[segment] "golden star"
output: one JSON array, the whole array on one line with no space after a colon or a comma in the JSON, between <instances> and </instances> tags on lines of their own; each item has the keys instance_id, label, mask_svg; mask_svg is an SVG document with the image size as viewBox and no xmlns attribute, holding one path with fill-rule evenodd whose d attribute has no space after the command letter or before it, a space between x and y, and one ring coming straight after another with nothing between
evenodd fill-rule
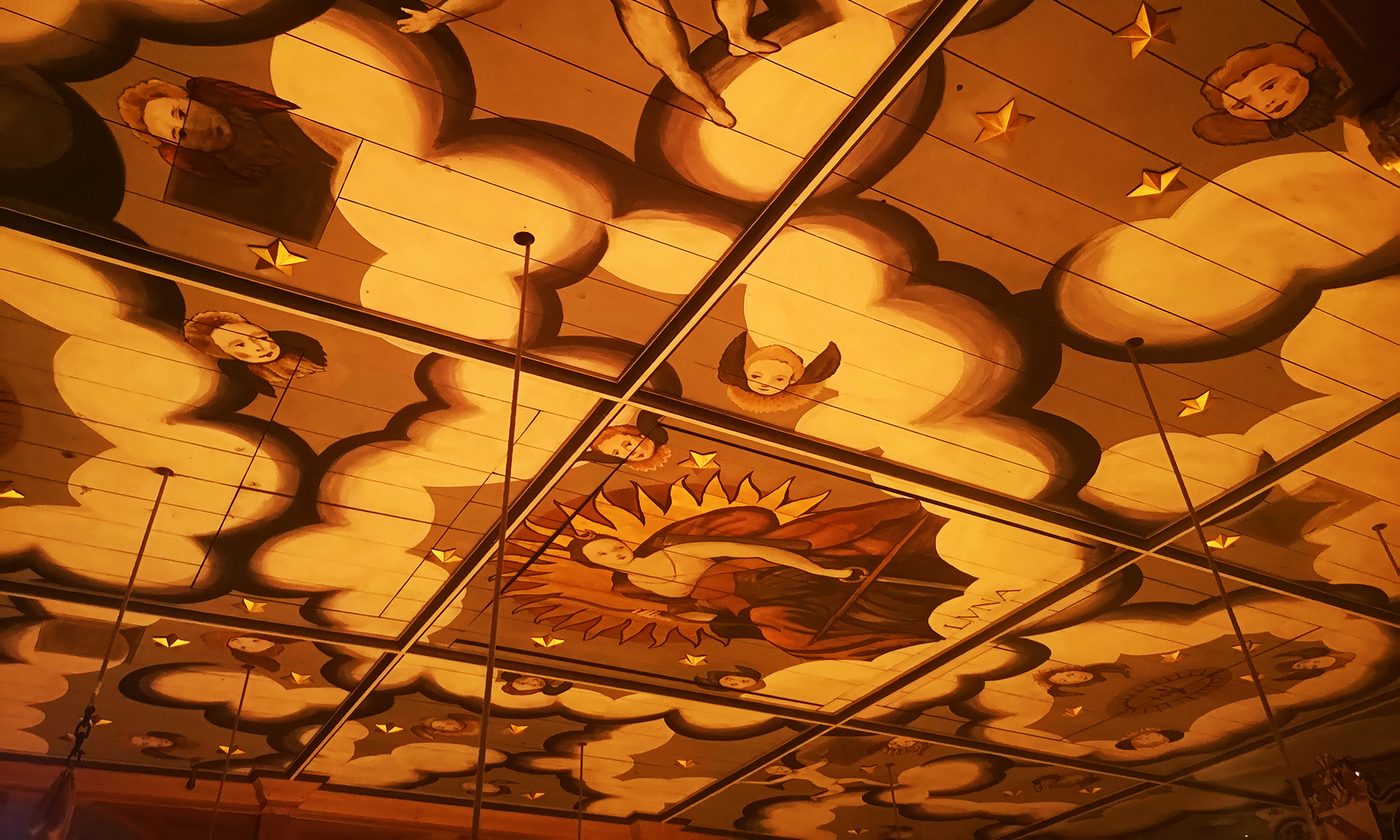
<instances>
[{"instance_id":1,"label":"golden star","mask_svg":"<svg viewBox=\"0 0 1400 840\"><path fill-rule=\"evenodd\" d=\"M1231 535L1217 534L1216 537L1207 541L1207 545L1212 548L1220 550L1227 549L1234 544L1239 541L1240 537L1235 535Z\"/></svg>"},{"instance_id":2,"label":"golden star","mask_svg":"<svg viewBox=\"0 0 1400 840\"><path fill-rule=\"evenodd\" d=\"M266 602L260 602L246 598L241 599L241 607L249 614L263 613L267 605Z\"/></svg>"},{"instance_id":3,"label":"golden star","mask_svg":"<svg viewBox=\"0 0 1400 840\"><path fill-rule=\"evenodd\" d=\"M93 726L102 726L111 724L113 722L112 720L100 717L98 717L93 720Z\"/></svg>"},{"instance_id":4,"label":"golden star","mask_svg":"<svg viewBox=\"0 0 1400 840\"><path fill-rule=\"evenodd\" d=\"M289 676L290 680L295 684L300 685L308 685L311 681L311 676L292 671Z\"/></svg>"},{"instance_id":5,"label":"golden star","mask_svg":"<svg viewBox=\"0 0 1400 840\"><path fill-rule=\"evenodd\" d=\"M695 760L681 758L683 759L677 759L676 762L681 768L691 768L697 765Z\"/></svg>"},{"instance_id":6,"label":"golden star","mask_svg":"<svg viewBox=\"0 0 1400 840\"><path fill-rule=\"evenodd\" d=\"M1211 395L1211 391L1207 390L1198 396L1193 398L1180 400L1180 403L1183 407L1177 416L1181 418L1192 416L1204 412L1208 405Z\"/></svg>"},{"instance_id":7,"label":"golden star","mask_svg":"<svg viewBox=\"0 0 1400 840\"><path fill-rule=\"evenodd\" d=\"M979 112L974 114L982 126L974 142L981 143L1010 134L1033 121L1034 117L1019 113L1014 97L998 109L991 112Z\"/></svg>"},{"instance_id":8,"label":"golden star","mask_svg":"<svg viewBox=\"0 0 1400 840\"><path fill-rule=\"evenodd\" d=\"M700 469L719 468L715 462L718 452L703 453L692 450L689 453L689 460L684 466L691 469Z\"/></svg>"},{"instance_id":9,"label":"golden star","mask_svg":"<svg viewBox=\"0 0 1400 840\"><path fill-rule=\"evenodd\" d=\"M1131 58L1136 58L1155 40L1167 43L1175 43L1175 36L1171 28L1176 17L1182 11L1179 7L1158 11L1144 2L1140 6L1133 22L1115 32L1114 36L1130 41Z\"/></svg>"},{"instance_id":10,"label":"golden star","mask_svg":"<svg viewBox=\"0 0 1400 840\"><path fill-rule=\"evenodd\" d=\"M458 555L454 548L440 549L435 548L430 550L430 554L441 563L448 565L452 565L461 561L462 557Z\"/></svg>"},{"instance_id":11,"label":"golden star","mask_svg":"<svg viewBox=\"0 0 1400 840\"><path fill-rule=\"evenodd\" d=\"M1149 197L1159 195L1166 192L1184 189L1184 185L1177 178L1182 168L1179 164L1164 170L1156 171L1144 169L1141 174L1141 184L1127 193L1127 197Z\"/></svg>"},{"instance_id":12,"label":"golden star","mask_svg":"<svg viewBox=\"0 0 1400 840\"><path fill-rule=\"evenodd\" d=\"M520 724L511 724L506 728L510 734L516 735L524 733L529 728L528 725Z\"/></svg>"},{"instance_id":13,"label":"golden star","mask_svg":"<svg viewBox=\"0 0 1400 840\"><path fill-rule=\"evenodd\" d=\"M277 239L265 246L250 246L249 250L259 259L254 268L261 271L271 268L289 276L293 273L292 269L295 265L306 262L306 258L292 252L282 240Z\"/></svg>"},{"instance_id":14,"label":"golden star","mask_svg":"<svg viewBox=\"0 0 1400 840\"><path fill-rule=\"evenodd\" d=\"M1161 661L1165 663L1176 663L1180 659L1182 651L1178 650L1168 654L1161 655Z\"/></svg>"},{"instance_id":15,"label":"golden star","mask_svg":"<svg viewBox=\"0 0 1400 840\"><path fill-rule=\"evenodd\" d=\"M1079 793L1090 794L1095 794L1099 792L1104 788L1097 786L1095 787L1085 787L1080 789Z\"/></svg>"},{"instance_id":16,"label":"golden star","mask_svg":"<svg viewBox=\"0 0 1400 840\"><path fill-rule=\"evenodd\" d=\"M545 795L543 792L535 791L525 793L521 795L528 800L536 800L543 797Z\"/></svg>"},{"instance_id":17,"label":"golden star","mask_svg":"<svg viewBox=\"0 0 1400 840\"><path fill-rule=\"evenodd\" d=\"M168 648L175 648L190 644L189 640L179 638L176 634L172 633L165 636L153 637L152 641L158 645Z\"/></svg>"},{"instance_id":18,"label":"golden star","mask_svg":"<svg viewBox=\"0 0 1400 840\"><path fill-rule=\"evenodd\" d=\"M381 732L387 734L394 734L403 731L402 727L391 723L387 724L383 723L375 724L375 728Z\"/></svg>"},{"instance_id":19,"label":"golden star","mask_svg":"<svg viewBox=\"0 0 1400 840\"><path fill-rule=\"evenodd\" d=\"M1064 716L1069 717L1077 717L1083 712L1083 706L1070 708L1065 710Z\"/></svg>"},{"instance_id":20,"label":"golden star","mask_svg":"<svg viewBox=\"0 0 1400 840\"><path fill-rule=\"evenodd\" d=\"M874 773L878 767L878 765L870 764L872 765L861 765L859 769L864 773L868 775Z\"/></svg>"},{"instance_id":21,"label":"golden star","mask_svg":"<svg viewBox=\"0 0 1400 840\"><path fill-rule=\"evenodd\" d=\"M12 480L0 481L0 499L10 499L21 500L25 498L24 494L15 488Z\"/></svg>"},{"instance_id":22,"label":"golden star","mask_svg":"<svg viewBox=\"0 0 1400 840\"><path fill-rule=\"evenodd\" d=\"M682 664L692 667L697 667L705 663L707 658L706 655L696 655L686 654L679 662Z\"/></svg>"},{"instance_id":23,"label":"golden star","mask_svg":"<svg viewBox=\"0 0 1400 840\"><path fill-rule=\"evenodd\" d=\"M548 649L563 644L564 640L554 637L549 634L545 634L547 635L531 637L531 641L536 645Z\"/></svg>"},{"instance_id":24,"label":"golden star","mask_svg":"<svg viewBox=\"0 0 1400 840\"><path fill-rule=\"evenodd\" d=\"M231 750L230 746L224 745L218 746L218 751L226 755L236 756L245 754L245 751L241 748L237 748L235 747Z\"/></svg>"}]
</instances>

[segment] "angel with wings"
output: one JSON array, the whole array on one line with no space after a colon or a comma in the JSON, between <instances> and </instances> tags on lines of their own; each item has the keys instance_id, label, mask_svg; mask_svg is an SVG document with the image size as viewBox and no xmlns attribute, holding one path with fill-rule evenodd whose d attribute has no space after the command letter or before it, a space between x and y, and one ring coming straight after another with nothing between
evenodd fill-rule
<instances>
[{"instance_id":1,"label":"angel with wings","mask_svg":"<svg viewBox=\"0 0 1400 840\"><path fill-rule=\"evenodd\" d=\"M796 758L789 756L782 761L765 767L763 772L768 775L769 779L748 781L743 783L781 787L785 787L787 783L795 781L805 781L822 790L810 798L815 801L844 793L850 787L877 787L877 784L866 778L840 778L827 775L824 771L829 762L826 758L803 766Z\"/></svg>"},{"instance_id":2,"label":"angel with wings","mask_svg":"<svg viewBox=\"0 0 1400 840\"><path fill-rule=\"evenodd\" d=\"M640 618L704 627L709 634L723 639L760 638L798 659L869 660L891 651L942 639L930 626L929 616L936 605L960 594L964 584L934 582L929 578L959 575L935 556L919 556L915 565L924 579L882 577L862 586L866 577L913 546L909 538L929 515L913 500L893 499L802 515L784 523L767 507L741 505L707 512L669 524L635 547L614 536L578 532L568 547L572 570L563 570L561 579L572 578L571 586L595 590L594 608L618 609L627 605Z\"/></svg>"},{"instance_id":3,"label":"angel with wings","mask_svg":"<svg viewBox=\"0 0 1400 840\"><path fill-rule=\"evenodd\" d=\"M289 331L270 332L238 313L215 310L207 310L190 317L183 326L184 338L188 344L218 360L222 369L236 379L252 374L254 389L270 397L293 380L327 370L326 352L316 340L300 333Z\"/></svg>"},{"instance_id":4,"label":"angel with wings","mask_svg":"<svg viewBox=\"0 0 1400 840\"><path fill-rule=\"evenodd\" d=\"M722 354L718 368L718 379L728 386L727 394L732 402L743 410L753 413L768 413L792 410L812 402L822 383L836 373L841 363L841 355L838 347L832 342L810 362L804 362L799 354L784 345L772 344L749 351L749 334L743 331L733 339Z\"/></svg>"}]
</instances>

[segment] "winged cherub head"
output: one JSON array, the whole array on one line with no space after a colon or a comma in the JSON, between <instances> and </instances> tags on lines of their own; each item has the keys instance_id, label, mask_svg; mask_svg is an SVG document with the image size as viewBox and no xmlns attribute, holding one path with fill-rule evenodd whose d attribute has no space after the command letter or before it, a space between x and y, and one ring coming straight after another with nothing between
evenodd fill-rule
<instances>
[{"instance_id":1,"label":"winged cherub head","mask_svg":"<svg viewBox=\"0 0 1400 840\"><path fill-rule=\"evenodd\" d=\"M725 349L718 366L718 378L728 386L727 393L731 401L743 410L753 413L766 413L792 410L810 402L816 386L836 373L841 363L840 351L833 342L806 364L797 352L781 344L771 344L748 351L749 337L746 331L736 336Z\"/></svg>"}]
</instances>

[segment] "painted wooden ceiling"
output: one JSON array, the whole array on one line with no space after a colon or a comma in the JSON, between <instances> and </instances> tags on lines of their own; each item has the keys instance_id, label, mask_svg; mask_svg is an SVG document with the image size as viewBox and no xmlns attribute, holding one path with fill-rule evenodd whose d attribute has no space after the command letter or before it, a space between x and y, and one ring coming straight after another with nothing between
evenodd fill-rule
<instances>
[{"instance_id":1,"label":"painted wooden ceiling","mask_svg":"<svg viewBox=\"0 0 1400 840\"><path fill-rule=\"evenodd\" d=\"M250 674L231 770L468 805L474 792L494 594L502 589L485 753L487 807L686 824L698 832L795 838L1292 837L1297 818L1259 693L1307 770L1312 756L1342 747L1380 778L1400 774L1393 734L1400 666L1400 576L1373 526L1399 523L1400 153L1396 12L1362 0L1180 0L1179 8L1121 0L612 0L409 0L0 0L0 701L0 750L59 759L91 691L134 558L143 557L86 754L107 765L208 777L223 767L245 674ZM1141 388L1151 392L1241 626L1236 636ZM523 369L511 438L512 364L519 348ZM1123 342L1141 337L1141 386Z\"/></svg>"}]
</instances>

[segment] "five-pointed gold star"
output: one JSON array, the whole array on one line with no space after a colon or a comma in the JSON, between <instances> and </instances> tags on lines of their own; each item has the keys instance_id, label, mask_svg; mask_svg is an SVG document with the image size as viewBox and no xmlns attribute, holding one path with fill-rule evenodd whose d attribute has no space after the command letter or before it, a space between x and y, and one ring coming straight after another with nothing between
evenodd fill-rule
<instances>
[{"instance_id":1,"label":"five-pointed gold star","mask_svg":"<svg viewBox=\"0 0 1400 840\"><path fill-rule=\"evenodd\" d=\"M1096 786L1094 787L1087 787L1081 788L1079 792L1086 794L1096 794L1104 789L1100 786Z\"/></svg>"},{"instance_id":2,"label":"five-pointed gold star","mask_svg":"<svg viewBox=\"0 0 1400 840\"><path fill-rule=\"evenodd\" d=\"M254 614L264 612L267 605L266 602L261 602L246 598L241 598L241 606L247 613Z\"/></svg>"},{"instance_id":3,"label":"five-pointed gold star","mask_svg":"<svg viewBox=\"0 0 1400 840\"><path fill-rule=\"evenodd\" d=\"M172 633L164 636L153 637L152 641L156 644L168 648L175 648L190 644L189 640L180 638L177 634Z\"/></svg>"},{"instance_id":4,"label":"five-pointed gold star","mask_svg":"<svg viewBox=\"0 0 1400 840\"><path fill-rule=\"evenodd\" d=\"M1207 390L1196 397L1179 401L1183 407L1177 416L1183 418L1195 415L1205 411L1211 398L1211 391Z\"/></svg>"},{"instance_id":5,"label":"five-pointed gold star","mask_svg":"<svg viewBox=\"0 0 1400 840\"><path fill-rule=\"evenodd\" d=\"M521 795L528 800L536 800L544 796L544 793L539 791L532 791L525 793Z\"/></svg>"},{"instance_id":6,"label":"five-pointed gold star","mask_svg":"<svg viewBox=\"0 0 1400 840\"><path fill-rule=\"evenodd\" d=\"M249 250L259 259L255 266L256 270L263 270L271 268L289 276L293 273L293 267L298 264L306 262L306 258L292 252L282 240L277 239L267 245L263 246L250 246Z\"/></svg>"},{"instance_id":7,"label":"five-pointed gold star","mask_svg":"<svg viewBox=\"0 0 1400 840\"><path fill-rule=\"evenodd\" d=\"M1184 185L1177 179L1183 167L1179 164L1163 170L1155 171L1146 169L1142 170L1140 184L1127 193L1127 197L1148 197L1160 195L1166 192L1184 189Z\"/></svg>"},{"instance_id":8,"label":"five-pointed gold star","mask_svg":"<svg viewBox=\"0 0 1400 840\"><path fill-rule=\"evenodd\" d=\"M456 552L455 548L442 549L434 548L429 551L435 559L444 564L451 565L460 562L463 558Z\"/></svg>"},{"instance_id":9,"label":"five-pointed gold star","mask_svg":"<svg viewBox=\"0 0 1400 840\"><path fill-rule=\"evenodd\" d=\"M697 762L691 759L682 758L675 761L681 768L691 768L695 766Z\"/></svg>"},{"instance_id":10,"label":"five-pointed gold star","mask_svg":"<svg viewBox=\"0 0 1400 840\"><path fill-rule=\"evenodd\" d=\"M1222 550L1227 549L1238 541L1240 537L1236 535L1217 534L1217 536L1207 541L1207 545L1212 548Z\"/></svg>"},{"instance_id":11,"label":"five-pointed gold star","mask_svg":"<svg viewBox=\"0 0 1400 840\"><path fill-rule=\"evenodd\" d=\"M678 661L682 664L692 667L697 667L706 663L707 655L699 655L685 654L682 659Z\"/></svg>"},{"instance_id":12,"label":"five-pointed gold star","mask_svg":"<svg viewBox=\"0 0 1400 840\"><path fill-rule=\"evenodd\" d=\"M394 734L403 731L403 727L390 723L380 723L375 724L375 728L381 732L387 734Z\"/></svg>"},{"instance_id":13,"label":"five-pointed gold star","mask_svg":"<svg viewBox=\"0 0 1400 840\"><path fill-rule=\"evenodd\" d=\"M548 649L563 644L565 640L548 635L531 637L531 641L536 645Z\"/></svg>"},{"instance_id":14,"label":"five-pointed gold star","mask_svg":"<svg viewBox=\"0 0 1400 840\"><path fill-rule=\"evenodd\" d=\"M17 489L16 489L12 480L4 480L0 482L0 499L8 499L21 500L26 497Z\"/></svg>"},{"instance_id":15,"label":"five-pointed gold star","mask_svg":"<svg viewBox=\"0 0 1400 840\"><path fill-rule=\"evenodd\" d=\"M1133 22L1115 32L1116 37L1130 41L1131 58L1137 58L1154 40L1169 43L1175 43L1175 36L1171 28L1176 17L1182 11L1179 7L1158 11L1143 1L1140 6Z\"/></svg>"},{"instance_id":16,"label":"five-pointed gold star","mask_svg":"<svg viewBox=\"0 0 1400 840\"><path fill-rule=\"evenodd\" d=\"M311 676L293 671L290 673L289 678L295 685L308 685L311 681Z\"/></svg>"},{"instance_id":17,"label":"five-pointed gold star","mask_svg":"<svg viewBox=\"0 0 1400 840\"><path fill-rule=\"evenodd\" d=\"M868 775L874 773L878 769L878 765L872 764L868 765L861 765L859 769L864 773Z\"/></svg>"},{"instance_id":18,"label":"five-pointed gold star","mask_svg":"<svg viewBox=\"0 0 1400 840\"><path fill-rule=\"evenodd\" d=\"M1182 651L1178 650L1170 653L1161 655L1161 661L1165 663L1176 663L1181 657Z\"/></svg>"},{"instance_id":19,"label":"five-pointed gold star","mask_svg":"<svg viewBox=\"0 0 1400 840\"><path fill-rule=\"evenodd\" d=\"M218 751L226 755L236 756L245 754L245 749L234 747L231 752L229 745L219 745Z\"/></svg>"},{"instance_id":20,"label":"five-pointed gold star","mask_svg":"<svg viewBox=\"0 0 1400 840\"><path fill-rule=\"evenodd\" d=\"M102 726L111 724L113 722L112 720L100 717L98 717L93 720L93 726Z\"/></svg>"},{"instance_id":21,"label":"five-pointed gold star","mask_svg":"<svg viewBox=\"0 0 1400 840\"><path fill-rule=\"evenodd\" d=\"M997 110L989 112L979 112L974 114L982 126L974 142L979 144L1010 134L1036 119L1019 111L1014 98L1009 100Z\"/></svg>"},{"instance_id":22,"label":"five-pointed gold star","mask_svg":"<svg viewBox=\"0 0 1400 840\"><path fill-rule=\"evenodd\" d=\"M683 465L687 468L696 469L703 469L716 468L719 466L715 463L718 452L704 453L692 450L689 453L689 460Z\"/></svg>"},{"instance_id":23,"label":"five-pointed gold star","mask_svg":"<svg viewBox=\"0 0 1400 840\"><path fill-rule=\"evenodd\" d=\"M506 728L510 734L516 735L524 733L529 728L528 725L522 724L511 724Z\"/></svg>"},{"instance_id":24,"label":"five-pointed gold star","mask_svg":"<svg viewBox=\"0 0 1400 840\"><path fill-rule=\"evenodd\" d=\"M1078 717L1083 711L1083 706L1077 706L1065 710L1064 716L1069 717Z\"/></svg>"}]
</instances>

